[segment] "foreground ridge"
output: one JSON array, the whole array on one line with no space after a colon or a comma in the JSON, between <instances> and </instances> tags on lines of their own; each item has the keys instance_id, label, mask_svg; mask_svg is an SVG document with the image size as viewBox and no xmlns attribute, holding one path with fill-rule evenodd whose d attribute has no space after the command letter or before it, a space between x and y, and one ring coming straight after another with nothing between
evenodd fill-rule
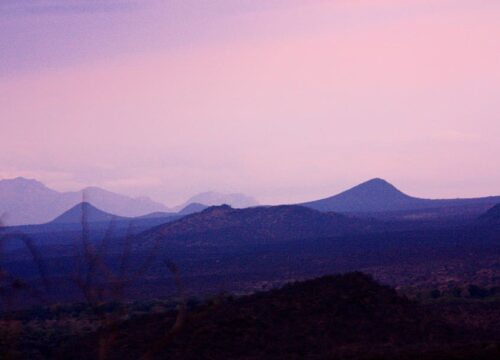
<instances>
[{"instance_id":1,"label":"foreground ridge","mask_svg":"<svg viewBox=\"0 0 500 360\"><path fill-rule=\"evenodd\" d=\"M191 309L183 327L173 337L165 338L165 331L175 322L175 313L145 317L125 322L116 328L113 358L128 359L138 358L146 352L151 358L186 359L286 359L363 358L432 358L454 354L480 354L486 359L493 359L500 354L498 346L494 344L487 349L477 348L467 329L459 329L451 325L435 311L429 311L416 303L398 295L394 289L380 285L367 275L360 273L349 273L344 275L328 276L308 281L292 283L278 289L239 298L229 297ZM76 348L81 352L79 359L92 359L97 345L98 337L91 337L80 342ZM481 340L486 342L487 336L483 332ZM467 343L463 342L468 333Z\"/></svg>"}]
</instances>

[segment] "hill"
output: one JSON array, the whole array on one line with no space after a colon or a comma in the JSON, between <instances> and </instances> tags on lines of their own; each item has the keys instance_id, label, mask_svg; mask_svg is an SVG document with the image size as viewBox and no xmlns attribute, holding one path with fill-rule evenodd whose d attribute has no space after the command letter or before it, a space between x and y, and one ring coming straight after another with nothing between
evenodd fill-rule
<instances>
[{"instance_id":1,"label":"hill","mask_svg":"<svg viewBox=\"0 0 500 360\"><path fill-rule=\"evenodd\" d=\"M471 209L480 212L500 202L500 196L494 197L475 198L467 199L424 199L410 196L402 192L385 180L376 178L356 186L337 195L322 199L301 204L302 205L314 209L322 211L332 211L348 213L361 213L394 212L415 211L427 209L459 208L463 207L465 212ZM455 214L457 211L449 211Z\"/></svg>"},{"instance_id":2,"label":"hill","mask_svg":"<svg viewBox=\"0 0 500 360\"><path fill-rule=\"evenodd\" d=\"M184 217L177 221L154 228L145 234L148 238L159 238L168 243L178 242L184 245L192 244L213 245L254 243L283 242L296 239L303 239L315 237L335 236L353 232L360 232L371 227L371 223L364 221L333 213L324 213L304 207L291 205L267 207L258 207L243 209L234 209L227 205L208 208L201 212Z\"/></svg>"},{"instance_id":3,"label":"hill","mask_svg":"<svg viewBox=\"0 0 500 360\"><path fill-rule=\"evenodd\" d=\"M196 195L187 200L183 205L177 207L177 210L180 210L192 204L201 204L207 207L214 206L225 205L223 204L229 205L235 208L244 208L256 206L258 205L258 202L253 198L247 195L239 193L227 194L212 191L201 193Z\"/></svg>"},{"instance_id":4,"label":"hill","mask_svg":"<svg viewBox=\"0 0 500 360\"><path fill-rule=\"evenodd\" d=\"M63 224L80 224L84 215L88 223L116 221L127 220L127 218L114 215L103 211L95 207L91 204L87 202L82 202L62 214L49 223L50 225Z\"/></svg>"},{"instance_id":5,"label":"hill","mask_svg":"<svg viewBox=\"0 0 500 360\"><path fill-rule=\"evenodd\" d=\"M214 303L196 307L187 312L187 317L178 318L174 332L165 332L174 325L176 312L151 315L127 321L76 342L67 350L67 354L80 359L96 358L99 341L113 338L111 359L134 359L141 358L164 359L408 359L464 359L471 358L494 359L500 354L499 349L490 338L495 336L487 332L472 334L466 329L451 325L436 311L426 309L398 295L393 289L380 285L363 273L350 273L345 275L327 276L313 280L289 284L280 289L238 298L220 299Z\"/></svg>"},{"instance_id":6,"label":"hill","mask_svg":"<svg viewBox=\"0 0 500 360\"><path fill-rule=\"evenodd\" d=\"M19 177L14 179L0 180L0 213L5 213L7 217L6 221L8 225L42 224L50 221L63 212L83 201L90 202L104 211L122 216L133 217L159 211L164 211L168 209L163 205L155 202L148 198L132 198L95 187L91 187L73 192L59 192L49 188L42 183L36 180Z\"/></svg>"},{"instance_id":7,"label":"hill","mask_svg":"<svg viewBox=\"0 0 500 360\"><path fill-rule=\"evenodd\" d=\"M178 214L181 215L188 215L200 212L204 210L209 207L209 206L199 203L190 203L179 211Z\"/></svg>"}]
</instances>

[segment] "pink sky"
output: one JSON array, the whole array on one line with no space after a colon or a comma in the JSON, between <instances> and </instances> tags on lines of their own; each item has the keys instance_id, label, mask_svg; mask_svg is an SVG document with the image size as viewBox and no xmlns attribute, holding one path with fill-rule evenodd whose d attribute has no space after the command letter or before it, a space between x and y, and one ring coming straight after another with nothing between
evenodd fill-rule
<instances>
[{"instance_id":1,"label":"pink sky","mask_svg":"<svg viewBox=\"0 0 500 360\"><path fill-rule=\"evenodd\" d=\"M297 202L326 196L373 177L383 177L413 195L429 197L450 197L500 194L500 3L496 1L425 0L295 1L202 0L130 2L108 2L114 6L102 8L99 2L65 1L32 2L47 5L35 9L7 1L0 11L0 107L0 178L21 175L36 178L61 191L93 185L132 195L148 195L173 206L196 192L212 190L249 193L263 203Z\"/></svg>"}]
</instances>

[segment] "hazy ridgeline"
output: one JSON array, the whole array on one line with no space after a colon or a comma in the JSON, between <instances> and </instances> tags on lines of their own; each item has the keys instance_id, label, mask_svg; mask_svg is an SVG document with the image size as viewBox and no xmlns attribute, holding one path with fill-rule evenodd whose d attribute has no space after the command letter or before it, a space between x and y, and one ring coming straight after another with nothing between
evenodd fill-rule
<instances>
[{"instance_id":1,"label":"hazy ridgeline","mask_svg":"<svg viewBox=\"0 0 500 360\"><path fill-rule=\"evenodd\" d=\"M104 213L84 201L48 225L2 228L1 284L3 353L33 358L52 358L57 350L74 343L93 345L82 353L83 358L113 358L122 352L115 348L128 346L122 340L124 328L140 332L140 317L152 322L154 342L133 342L135 356L154 357L167 351L182 358L186 319L196 322L219 311L216 304L229 302L227 294L242 295L276 288L290 282L331 274L360 270L372 274L377 280L398 288L400 293L441 309L428 320L442 322L435 331L442 332L451 327L453 335L432 341L422 338L426 351L441 348L441 341L454 343L463 341L471 346L474 354L481 333L487 334L488 346L495 346L494 323L485 318L496 319L498 315L500 264L500 219L497 205L483 214L480 207L454 207L446 210L417 210L390 213L342 214L320 211L297 205L235 209L228 206L211 207L193 214L171 218L149 218L132 221ZM374 303L383 314L391 300L383 296ZM371 349L355 346L358 352L387 354L379 345ZM391 349L413 351L410 342L389 345ZM298 319L310 316L282 306L275 311L292 311ZM456 303L479 302L483 305L456 307ZM348 341L332 332L330 341ZM467 325L457 327L456 322L467 316ZM473 329L474 321L484 321L481 329ZM255 297L243 298L242 303L258 301ZM263 315L250 312L251 322ZM397 328L407 320L395 318ZM442 320L437 314L441 310L448 317ZM200 339L196 346L202 346L206 340ZM265 306L273 306L273 296ZM234 326L222 324L224 331ZM460 352L453 344L451 353ZM228 318L229 323L242 320Z\"/></svg>"}]
</instances>

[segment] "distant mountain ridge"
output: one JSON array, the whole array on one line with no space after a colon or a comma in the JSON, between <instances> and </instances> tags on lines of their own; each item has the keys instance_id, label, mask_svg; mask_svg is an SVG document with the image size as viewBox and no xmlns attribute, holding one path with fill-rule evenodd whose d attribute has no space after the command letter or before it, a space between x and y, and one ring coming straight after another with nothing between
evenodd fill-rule
<instances>
[{"instance_id":1,"label":"distant mountain ridge","mask_svg":"<svg viewBox=\"0 0 500 360\"><path fill-rule=\"evenodd\" d=\"M124 217L138 217L143 216L152 218L174 215L187 215L201 211L210 206L230 205L234 208L250 208L258 205L257 200L242 194L224 194L213 192L208 192L196 195L181 206L171 211L164 205L145 197L133 198L95 187L90 187L74 192L59 192L49 188L39 181L19 177L14 179L0 180L0 214L7 214L3 221L8 225L44 224L81 202L88 202L105 212ZM311 209L327 212L362 214L412 212L408 217L417 217L434 216L426 211L432 209L447 216L465 213L477 216L500 202L500 196L465 199L424 199L407 195L385 180L376 178L356 186L339 194L323 199L297 204Z\"/></svg>"},{"instance_id":2,"label":"distant mountain ridge","mask_svg":"<svg viewBox=\"0 0 500 360\"><path fill-rule=\"evenodd\" d=\"M5 212L7 225L40 224L48 222L82 201L89 202L106 212L112 213L119 216L134 217L160 211L168 211L167 207L148 198L132 198L95 187L90 187L76 192L59 192L49 188L42 183L36 180L19 177L14 179L0 180L0 214Z\"/></svg>"},{"instance_id":3,"label":"distant mountain ridge","mask_svg":"<svg viewBox=\"0 0 500 360\"><path fill-rule=\"evenodd\" d=\"M173 211L165 212L163 211L150 213L139 217L144 219L147 218L156 218L176 216L184 216L193 214L204 210L209 207L207 206L202 204L196 203L191 203L177 212Z\"/></svg>"},{"instance_id":4,"label":"distant mountain ridge","mask_svg":"<svg viewBox=\"0 0 500 360\"><path fill-rule=\"evenodd\" d=\"M188 199L184 204L177 207L176 210L180 210L192 204L201 204L207 207L213 206L228 205L234 208L244 208L251 207L259 205L257 201L253 198L247 195L239 193L225 194L212 191L208 191L196 195Z\"/></svg>"},{"instance_id":5,"label":"distant mountain ridge","mask_svg":"<svg viewBox=\"0 0 500 360\"><path fill-rule=\"evenodd\" d=\"M341 193L327 198L300 204L307 207L321 211L332 211L344 213L362 213L391 212L451 207L464 207L481 205L488 206L492 206L500 202L500 196L464 199L424 199L410 196L402 192L388 182L380 178L376 178L363 183Z\"/></svg>"},{"instance_id":6,"label":"distant mountain ridge","mask_svg":"<svg viewBox=\"0 0 500 360\"><path fill-rule=\"evenodd\" d=\"M189 204L178 212L177 214L182 215L189 215L195 213L200 212L204 210L210 206L198 203L191 203Z\"/></svg>"}]
</instances>

